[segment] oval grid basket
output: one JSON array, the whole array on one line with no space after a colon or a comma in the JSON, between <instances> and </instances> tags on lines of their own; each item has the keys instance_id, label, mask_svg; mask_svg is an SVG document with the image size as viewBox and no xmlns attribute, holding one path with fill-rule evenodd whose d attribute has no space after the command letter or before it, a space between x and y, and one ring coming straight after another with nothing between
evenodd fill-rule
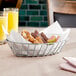
<instances>
[{"instance_id":1,"label":"oval grid basket","mask_svg":"<svg viewBox=\"0 0 76 76\"><path fill-rule=\"evenodd\" d=\"M29 56L33 57L40 56L44 56L53 55L59 53L64 45L66 41L61 41L51 44L39 44L25 43L20 43L14 42L7 40L8 44L10 47L14 55L19 56Z\"/></svg>"}]
</instances>

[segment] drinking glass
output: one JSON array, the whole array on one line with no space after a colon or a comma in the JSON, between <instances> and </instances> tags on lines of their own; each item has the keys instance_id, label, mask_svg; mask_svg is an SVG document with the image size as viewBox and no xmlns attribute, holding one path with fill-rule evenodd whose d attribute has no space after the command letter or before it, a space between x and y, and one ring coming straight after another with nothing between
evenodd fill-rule
<instances>
[{"instance_id":1,"label":"drinking glass","mask_svg":"<svg viewBox=\"0 0 76 76\"><path fill-rule=\"evenodd\" d=\"M18 8L4 8L4 13L7 14L8 12L8 33L12 32L10 31L13 30L17 32L18 32Z\"/></svg>"},{"instance_id":2,"label":"drinking glass","mask_svg":"<svg viewBox=\"0 0 76 76\"><path fill-rule=\"evenodd\" d=\"M3 25L6 31L7 31L8 27L8 16L6 14L5 16L3 11L0 11L0 44L1 44L5 43L6 37L6 36L2 28Z\"/></svg>"}]
</instances>

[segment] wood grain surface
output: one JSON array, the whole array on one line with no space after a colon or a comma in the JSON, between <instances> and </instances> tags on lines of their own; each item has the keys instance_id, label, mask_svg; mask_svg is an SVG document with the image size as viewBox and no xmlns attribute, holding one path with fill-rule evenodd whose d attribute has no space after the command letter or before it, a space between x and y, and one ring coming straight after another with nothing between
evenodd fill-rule
<instances>
[{"instance_id":1,"label":"wood grain surface","mask_svg":"<svg viewBox=\"0 0 76 76\"><path fill-rule=\"evenodd\" d=\"M50 1L49 5L52 4L53 13L54 12L67 14L76 14L76 1L72 1L62 0L47 0Z\"/></svg>"}]
</instances>

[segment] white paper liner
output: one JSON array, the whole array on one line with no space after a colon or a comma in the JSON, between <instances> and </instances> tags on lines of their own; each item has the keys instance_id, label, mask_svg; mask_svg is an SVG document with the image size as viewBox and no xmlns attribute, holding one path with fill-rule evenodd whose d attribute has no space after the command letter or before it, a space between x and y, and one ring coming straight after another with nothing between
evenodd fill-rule
<instances>
[{"instance_id":1,"label":"white paper liner","mask_svg":"<svg viewBox=\"0 0 76 76\"><path fill-rule=\"evenodd\" d=\"M19 50L23 50L22 54L23 53L24 54L25 53L27 55L28 52L29 53L30 57L32 54L35 56L38 54L43 55L41 54L46 54L44 55L48 54L49 50L51 50L52 53L53 51L53 50L56 46L57 45L56 43L52 49L50 49L52 46L53 45L49 45L48 48L46 44L43 45L39 44L35 46L35 44L33 44L30 42L26 40L18 33L12 30L10 34L7 38L7 40L14 42L20 43L24 43L26 44L22 46L22 44L17 44L14 46L18 49L14 49L17 50L16 54L18 52L19 54ZM40 31L40 33L43 32L49 39L51 36L52 35L60 35L60 40L59 38L58 42L64 40L66 40L70 32L70 29L66 29L64 32L63 30L59 23L56 21L56 22L44 29L45 30ZM29 45L29 49L28 46L26 43L30 43L33 45ZM35 47L35 52L34 50ZM29 51L27 52L27 50ZM26 52L25 51L26 49ZM39 50L40 50L40 51L39 52Z\"/></svg>"}]
</instances>

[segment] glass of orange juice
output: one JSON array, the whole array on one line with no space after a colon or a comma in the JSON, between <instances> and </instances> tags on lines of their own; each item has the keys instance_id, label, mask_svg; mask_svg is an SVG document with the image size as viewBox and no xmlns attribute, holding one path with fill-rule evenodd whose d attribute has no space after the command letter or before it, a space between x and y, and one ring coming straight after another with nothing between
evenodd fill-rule
<instances>
[{"instance_id":1,"label":"glass of orange juice","mask_svg":"<svg viewBox=\"0 0 76 76\"><path fill-rule=\"evenodd\" d=\"M18 32L18 8L4 8L4 14L7 14L8 12L8 33L12 32L10 31L13 30L17 32Z\"/></svg>"},{"instance_id":2,"label":"glass of orange juice","mask_svg":"<svg viewBox=\"0 0 76 76\"><path fill-rule=\"evenodd\" d=\"M5 43L6 37L6 36L2 28L3 25L6 31L7 31L8 27L8 16L6 14L5 16L3 11L0 11L0 44L1 44Z\"/></svg>"}]
</instances>

